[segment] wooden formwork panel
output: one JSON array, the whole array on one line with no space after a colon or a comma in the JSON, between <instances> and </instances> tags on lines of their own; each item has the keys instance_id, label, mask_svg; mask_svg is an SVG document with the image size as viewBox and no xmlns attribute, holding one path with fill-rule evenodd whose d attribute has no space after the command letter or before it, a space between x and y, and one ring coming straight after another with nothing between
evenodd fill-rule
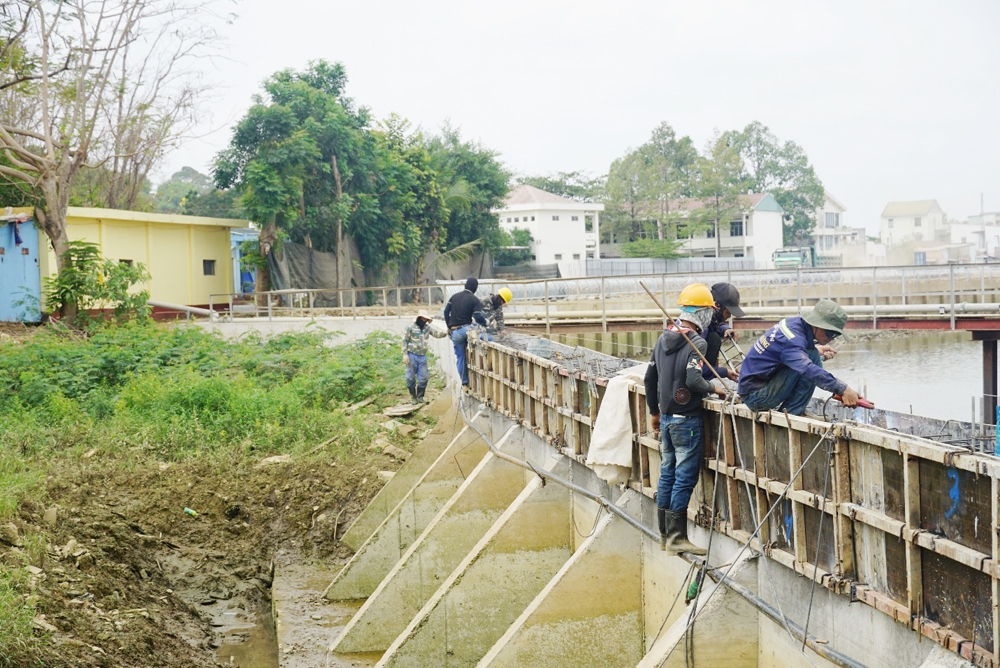
<instances>
[{"instance_id":1,"label":"wooden formwork panel","mask_svg":"<svg viewBox=\"0 0 1000 668\"><path fill-rule=\"evenodd\" d=\"M1000 512L1000 460L906 434L854 423L832 423L773 412L756 415L743 406L725 407L718 401L706 401L705 464L688 516L758 550L768 552L775 561L840 594L865 603L979 665L1000 668L993 653L1000 624L1000 605L998 516ZM584 460L607 380L589 377L581 370L567 370L550 360L475 339L469 343L474 393L572 456ZM658 472L659 440L649 429L643 386L636 382L630 390L629 405L632 418L632 487L651 497Z\"/></svg>"}]
</instances>

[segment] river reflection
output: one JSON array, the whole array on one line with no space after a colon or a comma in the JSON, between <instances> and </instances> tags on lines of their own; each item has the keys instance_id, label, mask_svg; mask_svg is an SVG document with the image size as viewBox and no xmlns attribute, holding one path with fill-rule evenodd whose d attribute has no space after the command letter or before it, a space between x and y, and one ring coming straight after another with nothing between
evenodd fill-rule
<instances>
[{"instance_id":1,"label":"river reflection","mask_svg":"<svg viewBox=\"0 0 1000 668\"><path fill-rule=\"evenodd\" d=\"M981 419L982 373L982 345L971 340L971 334L966 332L932 332L886 333L879 338L871 338L858 334L843 343L836 358L826 363L826 369L860 391L866 387L866 396L881 408L942 419L970 420L972 412L971 404L975 396L977 419ZM632 332L611 334L553 335L552 339L568 345L578 345L623 357L646 361L658 332ZM745 350L759 333L742 331L740 341ZM826 396L825 392L817 391L817 396Z\"/></svg>"}]
</instances>

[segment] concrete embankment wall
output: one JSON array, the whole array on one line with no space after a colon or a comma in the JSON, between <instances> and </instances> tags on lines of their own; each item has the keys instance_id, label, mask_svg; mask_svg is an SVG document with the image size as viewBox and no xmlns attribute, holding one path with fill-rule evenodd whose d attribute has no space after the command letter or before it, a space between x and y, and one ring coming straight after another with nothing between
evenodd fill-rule
<instances>
[{"instance_id":1,"label":"concrete embankment wall","mask_svg":"<svg viewBox=\"0 0 1000 668\"><path fill-rule=\"evenodd\" d=\"M588 499L486 452L377 585L359 612L332 644L332 652L382 653L380 666L685 666L693 659L701 665L797 667L834 665L790 638L788 632L730 589L706 580L697 599L698 615L690 626L693 605L684 603L692 568L683 558L666 556L657 543ZM811 609L810 634L868 667L921 666L935 646L878 612L818 586ZM655 506L650 498L633 490L606 486L587 466L561 453L531 431L485 407L474 422L504 451L616 502L637 520L655 527ZM731 569L731 577L802 626L809 608L810 581L769 558L743 549L742 543L715 533L710 564ZM690 530L695 542L706 544L708 533L692 524ZM351 577L351 570L364 568L364 557L346 567L339 580ZM336 581L327 595L339 599ZM407 512L402 501L396 514Z\"/></svg>"}]
</instances>

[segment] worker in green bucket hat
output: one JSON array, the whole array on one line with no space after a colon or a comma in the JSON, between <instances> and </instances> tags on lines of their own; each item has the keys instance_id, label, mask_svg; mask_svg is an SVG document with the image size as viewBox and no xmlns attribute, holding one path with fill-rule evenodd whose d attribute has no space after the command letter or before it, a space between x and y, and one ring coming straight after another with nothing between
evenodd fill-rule
<instances>
[{"instance_id":1,"label":"worker in green bucket hat","mask_svg":"<svg viewBox=\"0 0 1000 668\"><path fill-rule=\"evenodd\" d=\"M802 415L817 386L840 397L844 405L850 407L858 406L859 396L857 392L823 368L823 358L831 358L837 351L829 345L836 337L844 336L848 317L844 309L831 300L823 299L801 316L783 319L769 330L754 343L742 363L737 390L743 401L753 411L780 409L794 415Z\"/></svg>"}]
</instances>

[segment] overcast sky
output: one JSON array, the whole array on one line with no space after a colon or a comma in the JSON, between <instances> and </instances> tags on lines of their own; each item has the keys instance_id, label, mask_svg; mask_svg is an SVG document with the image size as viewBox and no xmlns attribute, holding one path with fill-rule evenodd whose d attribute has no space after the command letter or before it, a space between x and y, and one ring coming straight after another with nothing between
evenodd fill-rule
<instances>
[{"instance_id":1,"label":"overcast sky","mask_svg":"<svg viewBox=\"0 0 1000 668\"><path fill-rule=\"evenodd\" d=\"M282 68L302 68L313 58L343 62L349 75L348 94L380 117L395 111L426 130L436 130L446 120L499 153L509 170L530 174L580 170L603 175L613 159L645 141L655 125L664 120L703 147L715 129L736 129L758 119L782 139L792 139L804 148L828 191L848 207L845 223L876 230L881 210L889 200L937 199L952 219L978 213L983 192L986 210L1000 211L1000 7L998 0L875 2L755 0L751 2L668 1L508 0L501 2L442 1L240 0L236 21L225 29L228 58L208 74L221 84L202 128L216 130L170 154L161 179L185 164L208 172L212 158L229 140L229 128L245 111L263 78Z\"/></svg>"}]
</instances>

